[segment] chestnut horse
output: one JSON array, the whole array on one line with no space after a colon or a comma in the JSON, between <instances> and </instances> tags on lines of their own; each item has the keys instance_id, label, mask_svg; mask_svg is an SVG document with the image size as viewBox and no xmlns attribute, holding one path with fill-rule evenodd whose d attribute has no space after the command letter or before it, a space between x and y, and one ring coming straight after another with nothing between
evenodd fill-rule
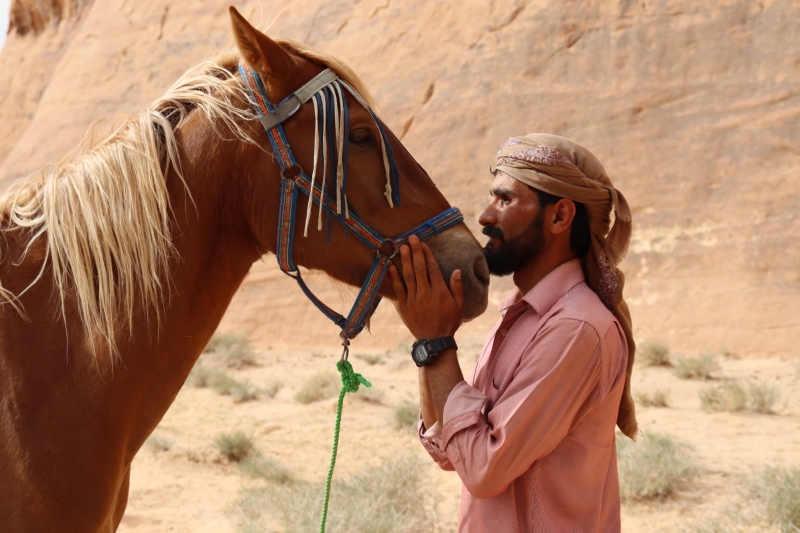
<instances>
[{"instance_id":1,"label":"chestnut horse","mask_svg":"<svg viewBox=\"0 0 800 533\"><path fill-rule=\"evenodd\" d=\"M254 116L236 65L242 60L262 76L269 100L278 102L329 67L370 103L362 82L340 61L290 41L273 41L230 9L238 51L189 71L164 96L135 118L128 119L115 133L34 181L23 184L0 205L0 470L0 530L12 532L92 532L116 530L126 508L131 461L170 406L253 262L275 250L281 175L263 129ZM390 131L383 126L400 175L402 204L390 207L383 194L385 171L378 126L370 112L349 94L348 200L364 221L382 235L396 236L449 208L448 202ZM375 253L335 224L297 239L293 256L296 263L357 287L366 277ZM463 222L428 241L446 275L462 268L466 292L465 317L475 317L487 307L488 274L482 250ZM300 167L313 168L314 109L308 103L283 125ZM378 293L391 298L391 287L385 282ZM297 235L303 235L303 217L297 217ZM303 214L307 200L302 198L297 209Z\"/></svg>"}]
</instances>

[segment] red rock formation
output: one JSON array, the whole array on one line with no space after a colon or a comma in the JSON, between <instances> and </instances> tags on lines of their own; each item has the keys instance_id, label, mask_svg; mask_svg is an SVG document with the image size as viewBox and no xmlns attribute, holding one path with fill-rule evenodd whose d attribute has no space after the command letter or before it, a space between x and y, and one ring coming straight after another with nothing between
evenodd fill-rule
<instances>
[{"instance_id":1,"label":"red rock formation","mask_svg":"<svg viewBox=\"0 0 800 533\"><path fill-rule=\"evenodd\" d=\"M663 338L676 350L712 350L723 346L742 354L792 354L800 331L800 187L796 178L800 165L800 43L797 39L800 5L790 0L713 0L653 0L444 2L365 0L355 3L302 0L277 19L269 33L302 40L347 60L374 90L388 122L456 206L460 206L473 227L487 197L489 164L498 146L508 135L542 130L571 137L597 154L634 209L635 235L625 267L629 277L628 294L639 339ZM225 4L211 1L108 0L90 5L81 17L64 17L84 4L75 1L52 3L16 17L15 28L30 28L11 34L0 58L0 187L65 152L80 140L92 120L108 121L156 98L186 68L231 43ZM305 323L303 343L335 342L336 332L301 297L294 285L270 267L258 266L237 297L222 326L266 343L299 341L283 324ZM392 344L404 334L388 306L376 319L374 343ZM245 14L265 27L278 9L290 3L239 2ZM510 286L505 281L495 284L495 298ZM495 319L491 308L479 327Z\"/></svg>"}]
</instances>

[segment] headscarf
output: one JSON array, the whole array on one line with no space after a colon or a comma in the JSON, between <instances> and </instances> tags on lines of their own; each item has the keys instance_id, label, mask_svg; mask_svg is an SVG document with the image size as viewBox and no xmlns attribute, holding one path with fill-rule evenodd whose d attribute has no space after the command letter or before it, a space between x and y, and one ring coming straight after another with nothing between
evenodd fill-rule
<instances>
[{"instance_id":1,"label":"headscarf","mask_svg":"<svg viewBox=\"0 0 800 533\"><path fill-rule=\"evenodd\" d=\"M628 357L624 389L618 413L617 425L624 434L634 439L638 430L630 384L635 352L630 312L623 298L624 275L617 267L627 252L631 234L632 219L630 209L622 193L615 188L598 159L584 147L565 138L547 134L535 133L520 137L512 137L505 141L498 152L496 165L491 168L493 175L500 171L538 190L583 204L588 212L591 247L582 263L587 283L620 323L627 341ZM615 218L611 226L611 212Z\"/></svg>"}]
</instances>

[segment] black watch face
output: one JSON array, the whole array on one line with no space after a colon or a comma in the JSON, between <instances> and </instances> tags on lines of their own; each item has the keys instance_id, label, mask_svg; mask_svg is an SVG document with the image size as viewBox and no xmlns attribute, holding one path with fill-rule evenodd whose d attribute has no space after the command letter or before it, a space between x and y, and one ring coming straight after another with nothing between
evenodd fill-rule
<instances>
[{"instance_id":1,"label":"black watch face","mask_svg":"<svg viewBox=\"0 0 800 533\"><path fill-rule=\"evenodd\" d=\"M414 360L418 363L422 363L426 361L428 357L428 353L424 344L419 344L414 347L412 352L412 356Z\"/></svg>"}]
</instances>

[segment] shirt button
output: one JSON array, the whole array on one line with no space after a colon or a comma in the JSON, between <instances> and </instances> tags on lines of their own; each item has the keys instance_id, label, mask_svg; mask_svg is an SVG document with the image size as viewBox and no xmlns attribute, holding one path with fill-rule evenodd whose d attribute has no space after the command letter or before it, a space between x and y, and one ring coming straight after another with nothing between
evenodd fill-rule
<instances>
[{"instance_id":1,"label":"shirt button","mask_svg":"<svg viewBox=\"0 0 800 533\"><path fill-rule=\"evenodd\" d=\"M502 329L500 333L501 333L501 336L505 337L507 335L507 331L506 329Z\"/></svg>"}]
</instances>

